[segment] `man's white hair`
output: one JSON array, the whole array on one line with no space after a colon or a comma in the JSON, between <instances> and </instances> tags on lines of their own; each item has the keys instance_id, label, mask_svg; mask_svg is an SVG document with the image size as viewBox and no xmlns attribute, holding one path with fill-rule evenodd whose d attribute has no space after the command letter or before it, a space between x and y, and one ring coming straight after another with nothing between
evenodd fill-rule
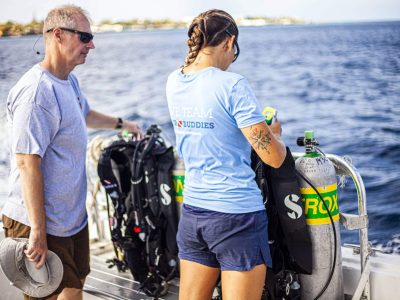
<instances>
[{"instance_id":1,"label":"man's white hair","mask_svg":"<svg viewBox=\"0 0 400 300\"><path fill-rule=\"evenodd\" d=\"M64 27L74 29L76 28L76 20L78 16L82 16L86 18L90 24L91 20L88 14L85 10L80 7L73 5L64 5L66 6L61 6L53 9L49 12L44 22L43 31L43 35L49 30L58 27Z\"/></svg>"}]
</instances>

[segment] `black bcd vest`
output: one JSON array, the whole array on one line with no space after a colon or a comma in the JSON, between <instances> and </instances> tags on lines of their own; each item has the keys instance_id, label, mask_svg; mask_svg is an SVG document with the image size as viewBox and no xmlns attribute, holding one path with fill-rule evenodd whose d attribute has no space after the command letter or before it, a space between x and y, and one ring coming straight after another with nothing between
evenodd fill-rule
<instances>
[{"instance_id":1,"label":"black bcd vest","mask_svg":"<svg viewBox=\"0 0 400 300\"><path fill-rule=\"evenodd\" d=\"M292 283L298 280L298 274L311 274L312 270L312 247L309 232L307 228L303 203L301 199L300 186L296 175L294 159L288 147L287 149L287 155L282 165L278 168L271 167L263 163L253 149L252 152L252 166L256 176L256 181L262 193L264 200L269 222L268 225L268 231L269 243L273 266L268 271L266 286L268 295L263 295L268 299L300 299L300 291L295 289L298 287Z\"/></svg>"},{"instance_id":2,"label":"black bcd vest","mask_svg":"<svg viewBox=\"0 0 400 300\"><path fill-rule=\"evenodd\" d=\"M173 147L167 147L160 135L160 129L153 124L147 131L144 139L139 141L119 139L103 149L98 162L98 175L107 195L111 199L113 211L110 224L111 237L117 257L112 261L121 270L129 268L135 279L141 283L141 289L149 296L157 297L166 294L168 287L167 282L178 275L178 250L175 237L177 232L178 222L177 208L172 185L172 170L174 163Z\"/></svg>"}]
</instances>

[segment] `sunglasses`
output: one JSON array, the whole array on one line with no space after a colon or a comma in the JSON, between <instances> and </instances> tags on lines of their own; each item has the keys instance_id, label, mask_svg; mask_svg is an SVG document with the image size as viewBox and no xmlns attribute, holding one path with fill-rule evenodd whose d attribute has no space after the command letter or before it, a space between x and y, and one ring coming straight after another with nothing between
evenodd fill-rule
<instances>
[{"instance_id":1,"label":"sunglasses","mask_svg":"<svg viewBox=\"0 0 400 300\"><path fill-rule=\"evenodd\" d=\"M240 53L240 49L236 38L235 36L234 43L234 59L233 57L232 63L236 61ZM234 35L227 30L224 31L231 37Z\"/></svg>"},{"instance_id":2,"label":"sunglasses","mask_svg":"<svg viewBox=\"0 0 400 300\"><path fill-rule=\"evenodd\" d=\"M73 33L79 35L79 38L81 42L86 44L93 40L94 37L93 34L86 32L84 32L72 29L67 28L59 27L59 29ZM52 31L56 28L53 28L48 30L45 32L47 33Z\"/></svg>"}]
</instances>

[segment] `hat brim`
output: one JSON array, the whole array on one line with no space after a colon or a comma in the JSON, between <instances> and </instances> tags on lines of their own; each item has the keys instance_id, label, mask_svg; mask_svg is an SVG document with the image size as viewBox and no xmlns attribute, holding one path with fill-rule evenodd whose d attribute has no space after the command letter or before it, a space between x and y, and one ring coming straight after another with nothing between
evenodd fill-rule
<instances>
[{"instance_id":1,"label":"hat brim","mask_svg":"<svg viewBox=\"0 0 400 300\"><path fill-rule=\"evenodd\" d=\"M32 297L39 298L46 297L53 293L59 286L62 280L63 274L63 266L60 258L52 251L48 251L46 262L49 272L49 282L42 286L38 287L32 285L28 278L17 269L16 262L15 253L20 243L23 243L22 239L17 239L7 238L0 242L0 265L3 272L15 287L19 288L24 293Z\"/></svg>"}]
</instances>

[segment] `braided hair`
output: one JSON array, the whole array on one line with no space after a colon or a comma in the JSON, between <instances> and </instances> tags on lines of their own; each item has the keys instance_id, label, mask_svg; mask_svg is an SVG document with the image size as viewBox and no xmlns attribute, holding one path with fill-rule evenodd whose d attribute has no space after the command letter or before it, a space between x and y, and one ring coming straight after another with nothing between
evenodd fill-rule
<instances>
[{"instance_id":1,"label":"braided hair","mask_svg":"<svg viewBox=\"0 0 400 300\"><path fill-rule=\"evenodd\" d=\"M187 56L184 63L183 68L188 66L193 63L201 49L207 46L215 47L225 40L230 32L237 40L239 32L236 23L230 14L222 10L213 9L202 13L193 20L189 28L187 44L189 48Z\"/></svg>"}]
</instances>

